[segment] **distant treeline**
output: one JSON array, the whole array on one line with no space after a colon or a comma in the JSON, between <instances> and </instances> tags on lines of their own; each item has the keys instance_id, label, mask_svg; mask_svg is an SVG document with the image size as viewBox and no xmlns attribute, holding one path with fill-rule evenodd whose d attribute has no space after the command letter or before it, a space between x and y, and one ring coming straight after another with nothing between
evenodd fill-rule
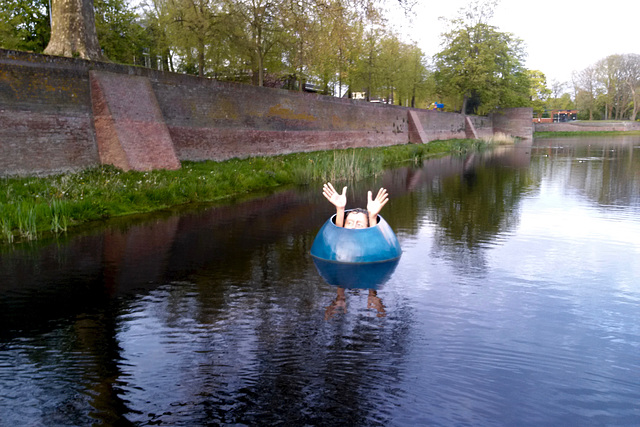
<instances>
[{"instance_id":1,"label":"distant treeline","mask_svg":"<svg viewBox=\"0 0 640 427\"><path fill-rule=\"evenodd\" d=\"M395 32L388 19L388 10L401 8L410 20L410 0L141 0L81 0L94 3L97 36L104 55L110 61L257 85L318 92L323 94L426 108L441 102L445 110L485 115L496 108L533 107L536 115L543 116L553 109L578 109L580 119L636 119L640 84L640 55L611 55L573 76L572 82L547 82L543 71L525 69L523 63L526 54L522 41L490 24L496 4L495 0L474 1L447 20L448 28L441 36L442 51L428 58L415 42L407 42ZM66 0L3 0L0 4L0 47L42 53L50 37L50 6Z\"/></svg>"}]
</instances>

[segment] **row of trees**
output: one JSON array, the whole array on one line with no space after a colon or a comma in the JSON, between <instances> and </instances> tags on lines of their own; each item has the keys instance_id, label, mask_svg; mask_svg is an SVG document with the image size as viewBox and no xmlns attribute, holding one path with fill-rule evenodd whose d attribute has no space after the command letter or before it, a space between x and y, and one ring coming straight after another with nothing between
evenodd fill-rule
<instances>
[{"instance_id":1,"label":"row of trees","mask_svg":"<svg viewBox=\"0 0 640 427\"><path fill-rule=\"evenodd\" d=\"M75 2L94 6L96 31L102 59L225 80L302 90L311 84L320 92L337 96L354 96L357 91L370 100L379 99L407 106L426 107L434 101L444 103L447 110L485 115L498 107L533 106L537 113L552 108L573 108L572 100L558 83L548 88L544 73L524 69L525 52L522 41L489 24L498 0L475 1L463 8L455 18L448 20L449 28L442 36L442 50L429 60L415 43L407 43L391 30L385 19L384 8L406 6L406 0L146 0L135 8L126 0L3 0L0 4L0 47L67 55L66 51L51 49L56 35L56 12ZM592 118L623 118L636 116L636 74L631 71L638 61L634 55L611 57L574 76L575 102ZM55 32L51 38L51 21Z\"/></svg>"},{"instance_id":2,"label":"row of trees","mask_svg":"<svg viewBox=\"0 0 640 427\"><path fill-rule=\"evenodd\" d=\"M223 80L248 81L256 85L281 86L302 91L309 82L323 93L342 96L347 89L353 92L364 92L367 99L381 98L412 106L427 98L427 66L424 54L416 45L403 42L387 26L379 4L363 0L148 0L144 7L144 24L153 34L153 42L149 55L166 69L197 74Z\"/></svg>"},{"instance_id":3,"label":"row of trees","mask_svg":"<svg viewBox=\"0 0 640 427\"><path fill-rule=\"evenodd\" d=\"M545 75L538 71L528 71L531 84L531 97L535 115L542 117L551 110L560 109L577 109L579 120L637 120L640 107L640 54L615 54L602 59L583 70L573 72L571 83L564 83L554 82L547 88Z\"/></svg>"},{"instance_id":4,"label":"row of trees","mask_svg":"<svg viewBox=\"0 0 640 427\"><path fill-rule=\"evenodd\" d=\"M93 3L95 11L95 26L101 50L100 58L79 51L70 54L92 59L107 59L115 62L145 66L225 80L249 82L257 85L278 86L301 90L310 82L324 93L343 93L347 87L366 94L367 99L383 98L407 105L416 105L418 99L427 100L428 76L426 57L416 45L404 42L388 28L383 12L384 0L145 0L136 10L125 0L80 0L80 3ZM66 49L52 50L49 41L51 34L49 2L54 13L54 28L56 6L68 14L68 0L4 0L0 6L0 47L68 55ZM395 0L395 6L404 4Z\"/></svg>"},{"instance_id":5,"label":"row of trees","mask_svg":"<svg viewBox=\"0 0 640 427\"><path fill-rule=\"evenodd\" d=\"M581 71L572 73L573 86L576 106L581 112L580 118L589 119L619 120L624 119L636 120L640 106L640 54L625 54L623 55L611 55L601 60Z\"/></svg>"}]
</instances>

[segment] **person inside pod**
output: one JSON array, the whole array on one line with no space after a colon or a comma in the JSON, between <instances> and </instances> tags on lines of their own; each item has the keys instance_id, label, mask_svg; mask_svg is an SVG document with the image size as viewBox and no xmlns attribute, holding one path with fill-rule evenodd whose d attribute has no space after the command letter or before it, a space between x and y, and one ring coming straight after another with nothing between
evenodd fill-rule
<instances>
[{"instance_id":1,"label":"person inside pod","mask_svg":"<svg viewBox=\"0 0 640 427\"><path fill-rule=\"evenodd\" d=\"M378 219L378 215L382 208L388 201L388 194L386 189L380 188L375 199L372 198L372 192L368 191L367 201L367 210L361 208L349 210L345 218L345 211L347 200L346 193L347 187L344 186L341 194L336 191L330 182L324 184L323 189L323 194L326 199L336 207L336 218L335 222L336 226L351 229L358 229L376 226Z\"/></svg>"}]
</instances>

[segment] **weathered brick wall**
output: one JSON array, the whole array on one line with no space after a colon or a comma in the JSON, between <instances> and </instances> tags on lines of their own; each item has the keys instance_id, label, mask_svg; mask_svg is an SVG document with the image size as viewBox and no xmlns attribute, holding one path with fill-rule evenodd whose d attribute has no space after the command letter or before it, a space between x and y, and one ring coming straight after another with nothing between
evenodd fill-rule
<instances>
[{"instance_id":1,"label":"weathered brick wall","mask_svg":"<svg viewBox=\"0 0 640 427\"><path fill-rule=\"evenodd\" d=\"M468 116L472 122L475 128L479 138L487 137L491 137L494 133L494 126L492 117L482 116Z\"/></svg>"},{"instance_id":2,"label":"weathered brick wall","mask_svg":"<svg viewBox=\"0 0 640 427\"><path fill-rule=\"evenodd\" d=\"M466 133L465 116L457 113L444 112L429 110L414 110L416 113L422 125L428 141L452 139L462 139L467 138ZM467 116L473 124L477 133L480 138L493 135L493 123L491 117L477 116Z\"/></svg>"},{"instance_id":3,"label":"weathered brick wall","mask_svg":"<svg viewBox=\"0 0 640 427\"><path fill-rule=\"evenodd\" d=\"M68 60L66 66L59 66L55 60L48 62L48 57L0 50L0 175L11 174L51 173L82 169L99 162L95 143L87 73L73 65L78 61Z\"/></svg>"},{"instance_id":4,"label":"weathered brick wall","mask_svg":"<svg viewBox=\"0 0 640 427\"><path fill-rule=\"evenodd\" d=\"M137 67L26 53L0 49L0 175L15 175L46 174L79 170L100 164L92 105L92 96L89 72L93 70L143 77L149 81L171 138L176 154L180 160L221 160L231 158L339 148L395 145L409 142L408 111L416 112L429 140L465 137L465 118L459 114L412 109L275 89L228 83ZM532 133L531 109L526 109L529 114L525 124L524 113L505 113L500 126L517 135ZM479 136L493 134L495 118L471 116ZM508 124L509 119L517 120L517 124Z\"/></svg>"},{"instance_id":5,"label":"weathered brick wall","mask_svg":"<svg viewBox=\"0 0 640 427\"><path fill-rule=\"evenodd\" d=\"M155 92L180 159L184 160L223 159L256 155L267 155L338 148L393 145L407 142L407 108L377 105L364 102L330 97L200 79L192 76L167 73L162 79L152 80Z\"/></svg>"},{"instance_id":6,"label":"weathered brick wall","mask_svg":"<svg viewBox=\"0 0 640 427\"><path fill-rule=\"evenodd\" d=\"M111 164L126 171L131 169L141 171L160 169L176 170L182 167L175 151L174 145L150 82L148 78L93 70L90 75L95 132L100 159L103 164Z\"/></svg>"},{"instance_id":7,"label":"weathered brick wall","mask_svg":"<svg viewBox=\"0 0 640 427\"><path fill-rule=\"evenodd\" d=\"M454 113L426 110L417 110L417 114L427 138L427 141L452 139L456 138L466 139L465 132L465 119L463 115Z\"/></svg>"},{"instance_id":8,"label":"weathered brick wall","mask_svg":"<svg viewBox=\"0 0 640 427\"><path fill-rule=\"evenodd\" d=\"M501 132L505 134L526 139L531 139L533 136L533 125L532 120L533 112L532 108L522 107L524 108L515 108L504 110L491 114L491 118L493 122L493 128L494 132Z\"/></svg>"},{"instance_id":9,"label":"weathered brick wall","mask_svg":"<svg viewBox=\"0 0 640 427\"><path fill-rule=\"evenodd\" d=\"M180 160L226 159L230 158L349 147L394 145L407 142L407 109L403 108L280 90L228 83L137 67L25 53L0 49L0 175L51 173L78 170L100 164L91 107L91 94L89 71L94 70L146 77L151 83Z\"/></svg>"}]
</instances>

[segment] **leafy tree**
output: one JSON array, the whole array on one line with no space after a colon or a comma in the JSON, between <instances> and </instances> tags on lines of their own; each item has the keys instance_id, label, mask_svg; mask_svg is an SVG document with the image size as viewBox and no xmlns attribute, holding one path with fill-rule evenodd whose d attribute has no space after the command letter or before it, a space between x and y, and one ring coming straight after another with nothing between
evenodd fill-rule
<instances>
[{"instance_id":1,"label":"leafy tree","mask_svg":"<svg viewBox=\"0 0 640 427\"><path fill-rule=\"evenodd\" d=\"M548 98L546 105L546 109L551 110L555 110L562 109L566 110L575 108L575 105L569 93L563 93L560 97L556 98Z\"/></svg>"},{"instance_id":2,"label":"leafy tree","mask_svg":"<svg viewBox=\"0 0 640 427\"><path fill-rule=\"evenodd\" d=\"M214 51L218 45L216 42L220 36L220 28L226 17L224 5L216 0L167 0L163 10L166 14L161 17L161 24L166 25L167 35L175 50L182 55L182 66L185 71L196 69L199 76L205 76L211 57L215 55Z\"/></svg>"},{"instance_id":3,"label":"leafy tree","mask_svg":"<svg viewBox=\"0 0 640 427\"><path fill-rule=\"evenodd\" d=\"M397 89L399 85L401 73L406 64L402 55L402 45L395 35L388 35L380 40L378 56L376 63L377 67L376 73L378 77L379 87L381 93L388 103L394 103Z\"/></svg>"},{"instance_id":4,"label":"leafy tree","mask_svg":"<svg viewBox=\"0 0 640 427\"><path fill-rule=\"evenodd\" d=\"M629 117L631 121L635 121L640 107L640 55L636 54L623 55L621 67L622 69L622 80L624 81L625 89L627 89L631 99L632 110Z\"/></svg>"},{"instance_id":5,"label":"leafy tree","mask_svg":"<svg viewBox=\"0 0 640 427\"><path fill-rule=\"evenodd\" d=\"M579 117L584 118L588 118L588 120L593 120L596 107L596 103L599 93L599 89L597 79L597 73L594 66L590 66L580 72L574 72L572 77L574 88L576 105L579 110ZM582 111L588 111L588 117L584 117Z\"/></svg>"},{"instance_id":6,"label":"leafy tree","mask_svg":"<svg viewBox=\"0 0 640 427\"><path fill-rule=\"evenodd\" d=\"M427 59L421 50L414 44L401 43L399 61L398 59L399 70L397 84L398 100L398 104L413 107L420 105L426 108L428 95L432 95L435 91L428 92L429 85L428 84L430 74L427 67Z\"/></svg>"},{"instance_id":7,"label":"leafy tree","mask_svg":"<svg viewBox=\"0 0 640 427\"><path fill-rule=\"evenodd\" d=\"M0 46L6 49L23 50L40 53L45 49L50 37L50 21L48 4L48 0L3 0L0 4Z\"/></svg>"},{"instance_id":8,"label":"leafy tree","mask_svg":"<svg viewBox=\"0 0 640 427\"><path fill-rule=\"evenodd\" d=\"M152 57L160 57L161 62L158 67L171 71L175 71L173 59L172 45L169 40L166 21L168 21L167 2L164 0L149 0L143 4L142 11L141 25L144 29L144 36L143 51L139 52L134 61L135 65L144 54L148 54Z\"/></svg>"},{"instance_id":9,"label":"leafy tree","mask_svg":"<svg viewBox=\"0 0 640 427\"><path fill-rule=\"evenodd\" d=\"M547 86L545 74L538 70L528 70L527 72L531 87L530 94L530 98L532 102L533 112L540 117L546 109L546 102L552 92Z\"/></svg>"},{"instance_id":10,"label":"leafy tree","mask_svg":"<svg viewBox=\"0 0 640 427\"><path fill-rule=\"evenodd\" d=\"M281 10L281 24L283 28L279 42L284 52L284 67L288 70L290 78L290 87L302 91L311 73L315 71L321 80L325 80L325 87L329 83L327 78L321 79L326 73L327 64L331 64L331 55L324 57L325 42L329 37L330 26L322 28L321 23L322 16L320 10L314 2L303 0L285 0L280 4Z\"/></svg>"},{"instance_id":11,"label":"leafy tree","mask_svg":"<svg viewBox=\"0 0 640 427\"><path fill-rule=\"evenodd\" d=\"M377 73L379 69L378 65L378 61L382 31L379 29L370 29L364 39L364 51L362 56L360 59L358 69L360 77L364 83L366 95L366 100L370 101L378 96L380 87L379 77Z\"/></svg>"},{"instance_id":12,"label":"leafy tree","mask_svg":"<svg viewBox=\"0 0 640 427\"><path fill-rule=\"evenodd\" d=\"M620 109L619 100L619 89L622 84L620 72L621 55L611 55L597 62L595 66L598 84L604 89L597 100L604 106L604 116L605 120L616 118L619 116Z\"/></svg>"},{"instance_id":13,"label":"leafy tree","mask_svg":"<svg viewBox=\"0 0 640 427\"><path fill-rule=\"evenodd\" d=\"M244 57L253 74L253 83L259 86L264 86L265 66L270 65L281 65L280 58L273 60L276 53L276 49L283 36L283 29L280 23L280 14L283 9L283 0L235 0L229 2L232 24L226 28L232 38L232 44L238 48L237 52Z\"/></svg>"},{"instance_id":14,"label":"leafy tree","mask_svg":"<svg viewBox=\"0 0 640 427\"><path fill-rule=\"evenodd\" d=\"M136 12L131 9L125 0L94 0L95 12L96 29L100 45L106 58L115 62L131 64L135 62L135 57L140 58L143 54L143 49L149 46L150 42L147 34L145 30L138 21L138 16Z\"/></svg>"},{"instance_id":15,"label":"leafy tree","mask_svg":"<svg viewBox=\"0 0 640 427\"><path fill-rule=\"evenodd\" d=\"M315 76L324 94L334 93L338 96L342 96L344 92L343 83L351 79L361 52L361 44L363 27L355 10L349 7L349 3L344 0L331 0L329 1L314 1L309 3L309 10L307 14L308 22L306 28L298 31L307 39L305 56L307 60L304 69L309 76Z\"/></svg>"},{"instance_id":16,"label":"leafy tree","mask_svg":"<svg viewBox=\"0 0 640 427\"><path fill-rule=\"evenodd\" d=\"M488 112L496 107L515 107L528 105L530 85L522 64L524 53L521 40L515 38L509 33L503 33L487 23L493 15L494 2L481 3L476 2L461 10L460 16L450 21L452 29L443 35L445 48L435 56L436 64L436 80L439 92L444 95L462 98L462 112L476 114L480 112Z\"/></svg>"},{"instance_id":17,"label":"leafy tree","mask_svg":"<svg viewBox=\"0 0 640 427\"><path fill-rule=\"evenodd\" d=\"M575 97L578 108L586 111L583 116L588 112L589 119L599 118L620 120L625 119L635 120L640 106L640 55L634 54L627 54L623 55L611 55L598 61L594 64L579 72L573 72L573 81Z\"/></svg>"},{"instance_id":18,"label":"leafy tree","mask_svg":"<svg viewBox=\"0 0 640 427\"><path fill-rule=\"evenodd\" d=\"M416 46L401 42L395 35L392 34L382 39L379 61L378 60L379 74L382 79L382 90L386 92L385 96L399 105L415 107L417 98L425 97L424 91L427 74L423 52Z\"/></svg>"},{"instance_id":19,"label":"leafy tree","mask_svg":"<svg viewBox=\"0 0 640 427\"><path fill-rule=\"evenodd\" d=\"M336 74L338 87L342 88L344 82L348 86L350 91L353 83L356 77L358 61L363 51L363 39L364 27L358 17L356 11L349 7L347 2L343 0L336 0L330 9L326 10L325 19L321 22L324 29L326 23L331 22L329 35L324 52L334 52L334 58L333 63Z\"/></svg>"}]
</instances>

